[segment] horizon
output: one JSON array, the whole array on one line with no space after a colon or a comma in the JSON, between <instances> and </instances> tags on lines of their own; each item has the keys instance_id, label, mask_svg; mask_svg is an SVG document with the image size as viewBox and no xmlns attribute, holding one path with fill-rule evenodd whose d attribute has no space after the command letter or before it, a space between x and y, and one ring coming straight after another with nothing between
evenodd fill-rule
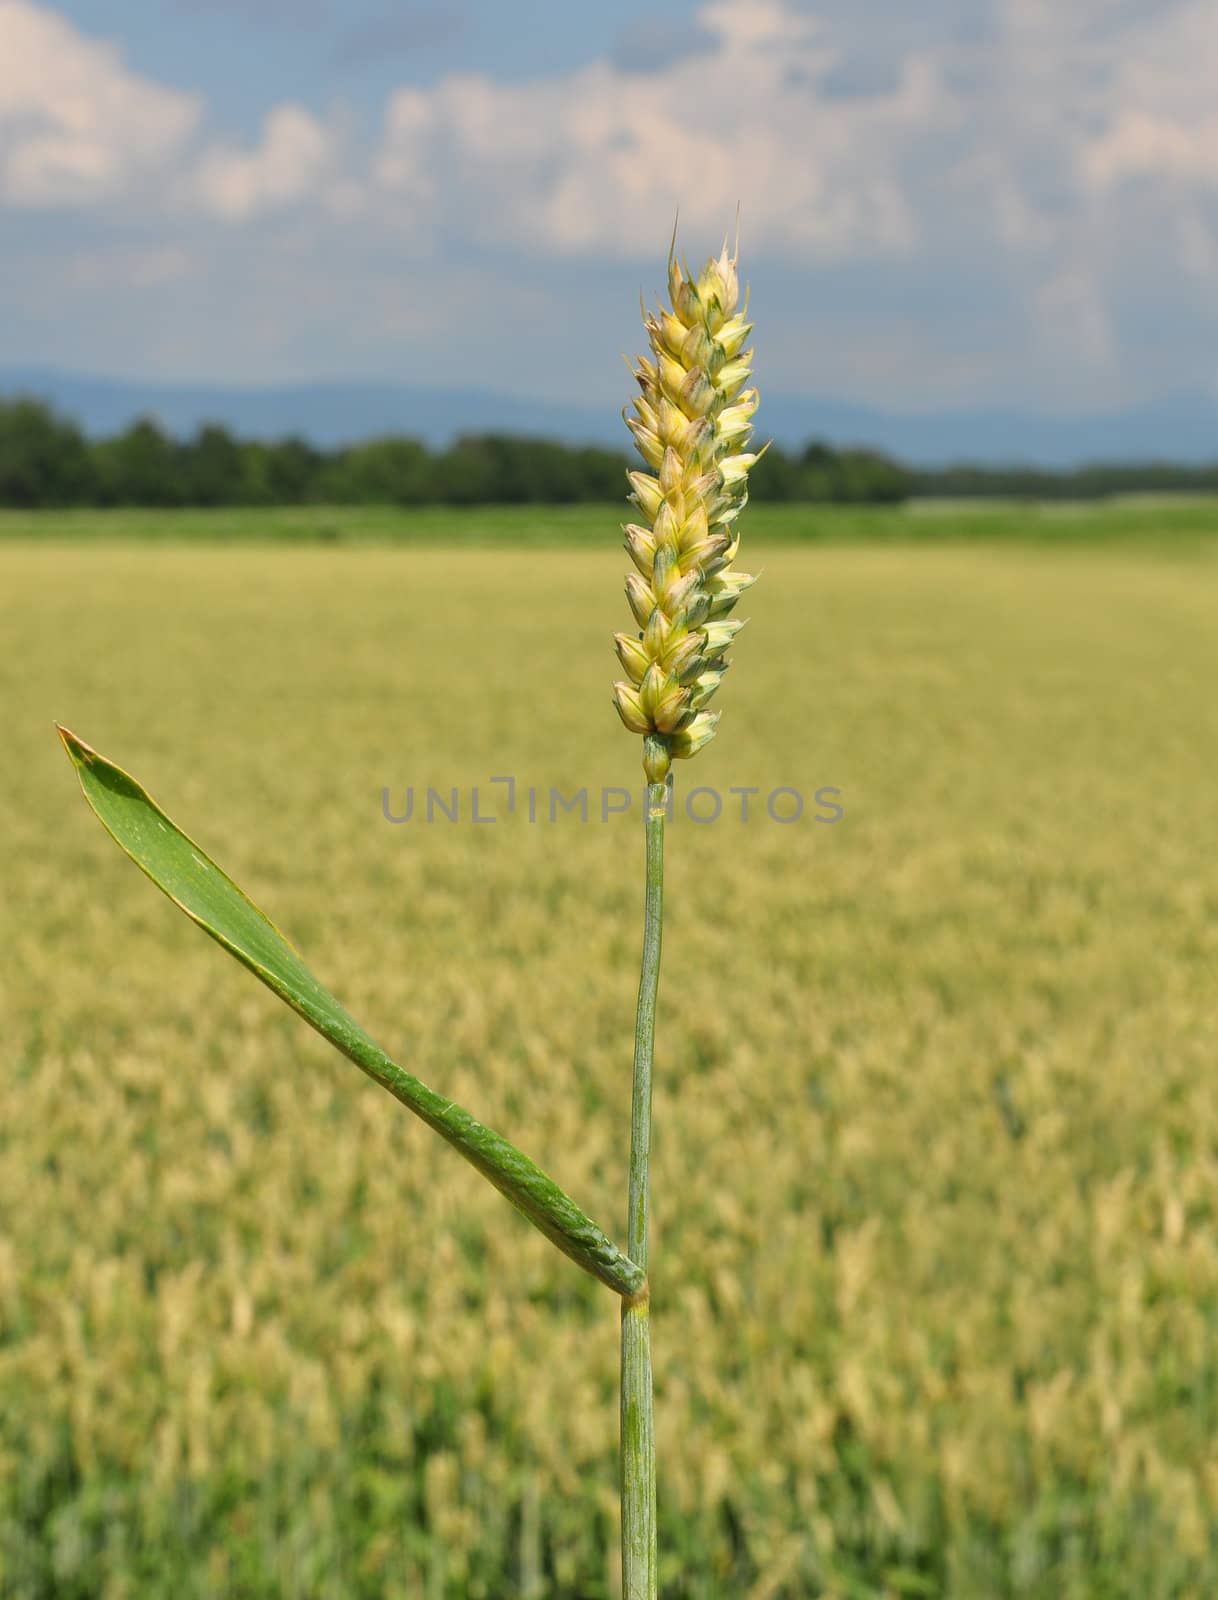
<instances>
[{"instance_id":1,"label":"horizon","mask_svg":"<svg viewBox=\"0 0 1218 1600\"><path fill-rule=\"evenodd\" d=\"M174 438L186 439L211 422L241 437L264 442L296 435L326 449L392 435L418 438L434 449L446 448L461 435L496 434L631 450L619 410L532 400L488 389L418 387L385 380L322 378L311 382L206 384L187 380L149 384L105 374L0 367L0 401L29 397L43 401L95 439L119 433L136 421L148 417ZM1156 407L1067 416L1039 415L997 408L950 412L886 410L842 402L829 395L764 394L761 433L785 450L797 450L812 442L881 452L913 468L929 470L955 465L1064 472L1095 465L1208 465L1218 459L1218 405L1186 390L1167 397Z\"/></svg>"}]
</instances>

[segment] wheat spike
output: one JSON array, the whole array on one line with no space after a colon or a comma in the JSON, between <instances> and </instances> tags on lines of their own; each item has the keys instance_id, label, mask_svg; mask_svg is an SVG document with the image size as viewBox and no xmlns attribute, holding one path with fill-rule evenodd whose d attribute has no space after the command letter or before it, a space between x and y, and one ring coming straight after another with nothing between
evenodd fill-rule
<instances>
[{"instance_id":1,"label":"wheat spike","mask_svg":"<svg viewBox=\"0 0 1218 1600\"><path fill-rule=\"evenodd\" d=\"M738 516L747 499L747 474L760 455L747 452L758 395L748 384L753 351L743 349L752 328L745 309L737 312L739 291L735 257L724 248L695 278L675 254L675 237L668 264L669 307L643 317L652 352L632 369L641 390L625 419L648 471L630 471L631 498L643 520L624 526L626 548L636 568L626 579L626 595L638 632L615 634L616 652L628 679L614 684L615 705L627 729L645 736L644 765L649 783L663 782L672 758L691 757L714 737L719 714L706 709L728 666L726 651L744 623L727 619L739 597L756 579L731 568L739 545Z\"/></svg>"}]
</instances>

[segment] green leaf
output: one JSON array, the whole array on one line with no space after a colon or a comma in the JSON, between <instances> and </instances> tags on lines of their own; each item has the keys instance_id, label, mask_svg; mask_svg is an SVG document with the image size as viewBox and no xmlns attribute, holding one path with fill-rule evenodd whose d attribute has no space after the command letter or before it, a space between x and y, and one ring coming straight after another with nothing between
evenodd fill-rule
<instances>
[{"instance_id":1,"label":"green leaf","mask_svg":"<svg viewBox=\"0 0 1218 1600\"><path fill-rule=\"evenodd\" d=\"M288 941L223 871L159 809L139 783L66 729L55 724L91 807L114 840L175 904L352 1061L446 1139L566 1255L621 1295L634 1296L644 1287L644 1274L547 1174L508 1141L394 1063L318 981Z\"/></svg>"}]
</instances>

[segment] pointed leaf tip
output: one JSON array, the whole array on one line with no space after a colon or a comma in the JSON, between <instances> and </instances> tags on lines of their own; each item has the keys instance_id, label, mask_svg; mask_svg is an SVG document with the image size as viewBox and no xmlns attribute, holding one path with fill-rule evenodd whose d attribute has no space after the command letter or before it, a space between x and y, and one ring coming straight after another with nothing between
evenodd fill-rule
<instances>
[{"instance_id":1,"label":"pointed leaf tip","mask_svg":"<svg viewBox=\"0 0 1218 1600\"><path fill-rule=\"evenodd\" d=\"M97 752L63 725L55 722L54 727L70 759L77 765L91 765L97 758Z\"/></svg>"}]
</instances>

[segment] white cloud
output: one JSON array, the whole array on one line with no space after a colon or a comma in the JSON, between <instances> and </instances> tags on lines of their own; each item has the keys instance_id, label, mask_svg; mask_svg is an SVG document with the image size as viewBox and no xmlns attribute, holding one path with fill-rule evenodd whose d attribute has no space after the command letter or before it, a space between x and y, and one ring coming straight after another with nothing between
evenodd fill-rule
<instances>
[{"instance_id":1,"label":"white cloud","mask_svg":"<svg viewBox=\"0 0 1218 1600\"><path fill-rule=\"evenodd\" d=\"M1082 171L1091 186L1103 190L1130 178L1159 177L1208 187L1218 185L1218 114L1188 126L1170 118L1151 115L1141 111L1130 111L1120 117L1103 135L1089 143L1082 156Z\"/></svg>"},{"instance_id":2,"label":"white cloud","mask_svg":"<svg viewBox=\"0 0 1218 1600\"><path fill-rule=\"evenodd\" d=\"M278 106L265 117L261 141L254 149L243 150L227 146L216 146L203 153L194 182L199 203L206 211L226 221L241 222L268 211L323 198L323 185L335 172L339 155L337 139L326 126L299 105L289 103Z\"/></svg>"},{"instance_id":3,"label":"white cloud","mask_svg":"<svg viewBox=\"0 0 1218 1600\"><path fill-rule=\"evenodd\" d=\"M915 246L920 228L904 171L910 143L950 126L958 114L931 58L908 59L890 94L849 100L831 98L822 88L837 59L814 19L778 0L714 0L698 12L698 28L713 44L656 72L598 62L563 76L507 84L482 76L453 76L430 88L401 90L389 104L375 178L411 223L442 221L486 243L564 254L634 254L641 239L664 234L679 203L684 221L700 233L721 229L742 205L752 247L770 246L810 260L900 254Z\"/></svg>"},{"instance_id":4,"label":"white cloud","mask_svg":"<svg viewBox=\"0 0 1218 1600\"><path fill-rule=\"evenodd\" d=\"M205 107L201 96L173 90L132 73L114 44L86 37L55 11L26 0L0 0L0 204L45 208L95 207L130 198L165 214L196 209L224 221L245 222L262 213L324 197L332 209L350 201L350 184L325 182L336 175L341 150L339 137L303 106L287 103L272 108L264 119L260 142L249 150L216 141L199 151L196 137Z\"/></svg>"},{"instance_id":5,"label":"white cloud","mask_svg":"<svg viewBox=\"0 0 1218 1600\"><path fill-rule=\"evenodd\" d=\"M1108 112L1101 129L1085 142L1078 164L1084 185L1092 191L1107 191L1129 180L1155 178L1204 190L1218 189L1218 115L1214 101L1214 86L1218 78L1218 14L1208 0L1204 4L1190 3L1154 23L1147 22L1125 33L1119 58L1113 62Z\"/></svg>"},{"instance_id":6,"label":"white cloud","mask_svg":"<svg viewBox=\"0 0 1218 1600\"><path fill-rule=\"evenodd\" d=\"M83 36L53 10L21 0L0 1L0 200L19 206L97 205L122 195L136 180L174 164L202 113L200 97L159 86L129 71L115 46Z\"/></svg>"}]
</instances>

